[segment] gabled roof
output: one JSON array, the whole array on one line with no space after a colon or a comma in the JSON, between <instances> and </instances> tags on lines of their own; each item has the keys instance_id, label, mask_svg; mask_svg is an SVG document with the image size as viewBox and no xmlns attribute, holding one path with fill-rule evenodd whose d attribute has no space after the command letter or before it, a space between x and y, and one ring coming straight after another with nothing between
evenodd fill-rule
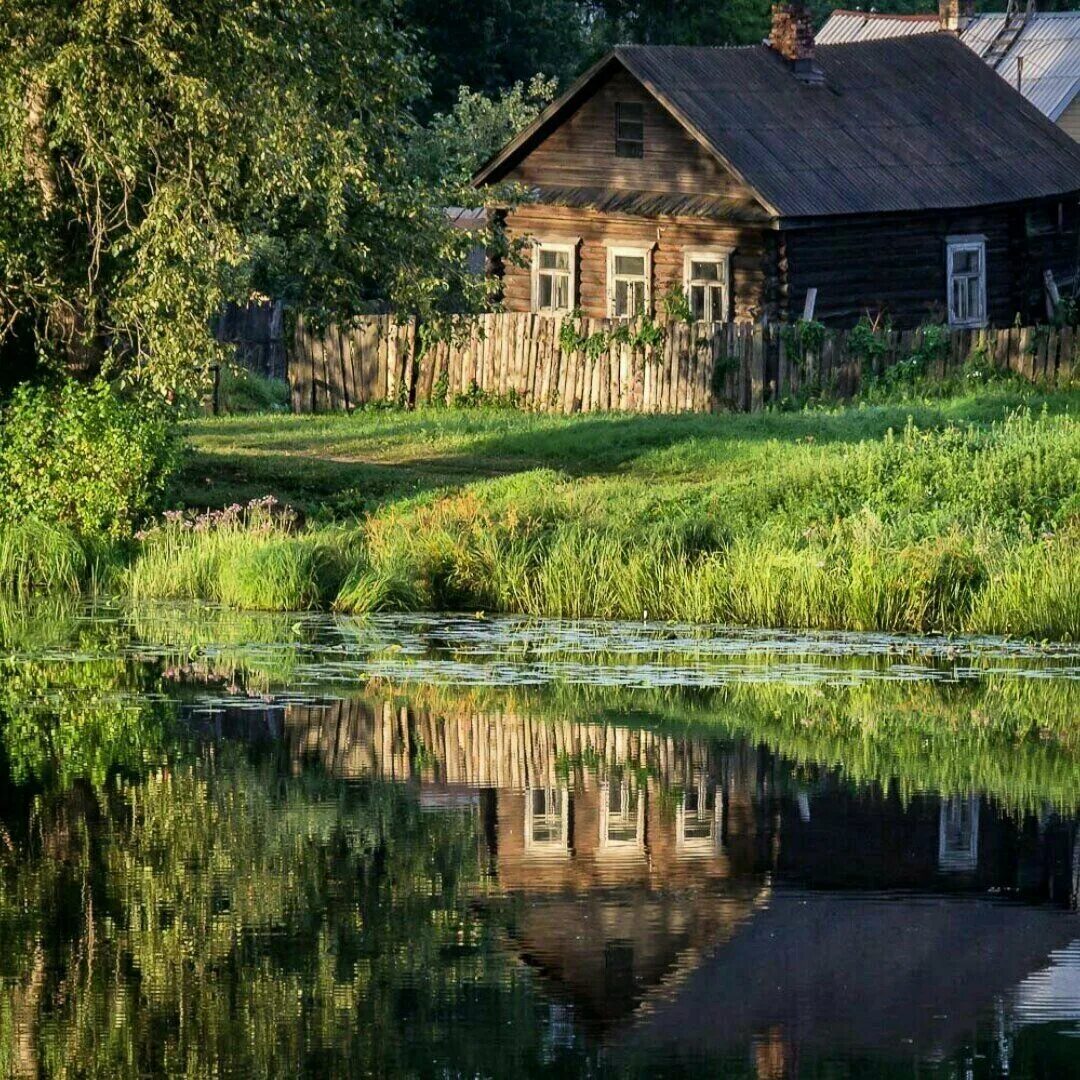
<instances>
[{"instance_id":1,"label":"gabled roof","mask_svg":"<svg viewBox=\"0 0 1080 1080\"><path fill-rule=\"evenodd\" d=\"M1023 95L1052 120L1056 121L1080 91L1080 11L1062 12L1035 12L1025 18L1019 35L1003 56L992 60L993 68L1012 85L1017 85L1018 59L1024 59L1020 88ZM892 15L838 10L833 12L815 38L819 44L849 43L941 31L938 15ZM993 43L1005 25L1006 15L1002 13L976 15L960 35L960 40L981 58L986 59Z\"/></svg>"},{"instance_id":2,"label":"gabled roof","mask_svg":"<svg viewBox=\"0 0 1080 1080\"><path fill-rule=\"evenodd\" d=\"M737 48L630 46L616 49L587 72L531 125L482 168L473 181L478 185L499 181L620 67L636 78L702 145L754 191L772 215L789 218L926 210L1005 203L1076 192L1080 187L1080 147L949 34L818 48L817 59L826 79L823 86L809 85L795 77L785 60L767 45Z\"/></svg>"}]
</instances>

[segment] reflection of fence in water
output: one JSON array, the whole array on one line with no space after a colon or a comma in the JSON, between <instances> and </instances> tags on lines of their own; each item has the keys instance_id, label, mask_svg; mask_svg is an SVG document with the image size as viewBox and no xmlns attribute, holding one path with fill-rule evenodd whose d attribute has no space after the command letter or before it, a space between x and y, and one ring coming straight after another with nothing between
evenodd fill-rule
<instances>
[{"instance_id":1,"label":"reflection of fence in water","mask_svg":"<svg viewBox=\"0 0 1080 1080\"><path fill-rule=\"evenodd\" d=\"M364 698L340 701L324 706L290 706L287 721L294 756L317 758L330 774L344 778L372 776L403 781L423 780L441 785L526 791L591 785L614 774L648 773L666 788L698 789L701 776L715 774L725 766L711 743L598 722L543 718L517 713L463 710L450 713Z\"/></svg>"}]
</instances>

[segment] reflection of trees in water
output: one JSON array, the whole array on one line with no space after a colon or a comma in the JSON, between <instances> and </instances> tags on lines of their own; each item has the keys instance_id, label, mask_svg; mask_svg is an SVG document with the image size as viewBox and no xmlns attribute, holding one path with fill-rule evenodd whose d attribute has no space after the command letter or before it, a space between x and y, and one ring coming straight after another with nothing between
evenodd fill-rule
<instances>
[{"instance_id":1,"label":"reflection of trees in water","mask_svg":"<svg viewBox=\"0 0 1080 1080\"><path fill-rule=\"evenodd\" d=\"M477 993L507 976L488 943L489 930L466 901L481 877L474 819L462 814L423 815L407 791L380 783L349 790L313 776L287 777L274 759L252 760L227 747L211 750L184 766L95 792L81 785L38 801L0 862L0 980L13 991L0 1015L0 1061L11 1071L129 1072L188 1071L204 1075L225 1064L240 1075L291 1074L304 1060L405 1062L411 1052L399 1039L398 1015L405 1001L418 1036Z\"/></svg>"}]
</instances>

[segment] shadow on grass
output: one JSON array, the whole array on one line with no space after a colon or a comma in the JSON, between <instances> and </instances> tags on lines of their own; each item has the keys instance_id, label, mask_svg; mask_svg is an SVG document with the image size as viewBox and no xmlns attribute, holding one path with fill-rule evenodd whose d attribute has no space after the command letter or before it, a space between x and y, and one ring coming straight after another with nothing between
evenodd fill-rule
<instances>
[{"instance_id":1,"label":"shadow on grass","mask_svg":"<svg viewBox=\"0 0 1080 1080\"><path fill-rule=\"evenodd\" d=\"M934 401L788 413L645 415L620 414L538 415L503 409L424 409L409 413L384 410L296 417L274 416L214 420L192 426L199 443L182 470L176 500L186 506L217 507L271 494L312 516L347 518L371 512L394 501L435 490L451 491L475 482L547 467L578 479L633 473L638 465L644 482L651 470L647 459L664 460L664 468L707 477L726 464L755 457L754 447L766 443L850 444L882 438L889 429L901 429L911 417L920 428L990 423L1023 406L1055 414L1076 410L1080 396L1074 392L1044 393L994 389L980 395ZM432 440L457 444L440 453Z\"/></svg>"}]
</instances>

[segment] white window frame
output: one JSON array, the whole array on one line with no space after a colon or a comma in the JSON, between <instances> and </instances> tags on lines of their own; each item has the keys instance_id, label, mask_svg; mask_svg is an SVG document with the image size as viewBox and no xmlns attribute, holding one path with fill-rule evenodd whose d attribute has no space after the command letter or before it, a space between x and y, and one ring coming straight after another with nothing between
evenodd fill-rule
<instances>
[{"instance_id":1,"label":"white window frame","mask_svg":"<svg viewBox=\"0 0 1080 1080\"><path fill-rule=\"evenodd\" d=\"M526 852L537 856L565 856L569 854L568 831L570 806L568 788L564 786L531 788L525 790L524 840ZM540 820L548 831L553 824L557 830L557 836L536 837L534 826ZM534 795L542 793L545 805L545 812L541 814L534 813Z\"/></svg>"},{"instance_id":2,"label":"white window frame","mask_svg":"<svg viewBox=\"0 0 1080 1080\"><path fill-rule=\"evenodd\" d=\"M652 247L631 247L613 246L607 248L607 271L608 315L613 318L632 318L637 316L616 316L616 286L617 280L615 272L616 258L620 256L644 257L644 315L652 315ZM619 275L627 280L639 280L636 276Z\"/></svg>"},{"instance_id":3,"label":"white window frame","mask_svg":"<svg viewBox=\"0 0 1080 1080\"><path fill-rule=\"evenodd\" d=\"M638 852L644 849L644 829L645 791L642 787L631 787L627 776L613 781L603 782L600 787L600 816L599 843L601 851L624 852ZM622 809L613 816L610 805L612 788L620 792L619 804ZM631 825L634 834L628 838L611 837L612 826L624 830ZM633 804L633 809L628 811L627 807Z\"/></svg>"},{"instance_id":4,"label":"white window frame","mask_svg":"<svg viewBox=\"0 0 1080 1080\"><path fill-rule=\"evenodd\" d=\"M537 314L559 315L568 313L575 308L577 289L577 244L571 241L554 241L536 240L533 245L533 253L531 283L531 310ZM563 253L568 256L569 272L568 304L566 308L540 307L540 278L542 274L552 274L557 272L548 270L540 271L541 251Z\"/></svg>"},{"instance_id":5,"label":"white window frame","mask_svg":"<svg viewBox=\"0 0 1080 1080\"><path fill-rule=\"evenodd\" d=\"M700 774L695 785L696 804L693 812L688 808L689 792L684 792L676 810L676 850L679 855L685 857L711 856L722 850L723 813L722 794L719 787L710 787L707 776ZM710 795L713 801L712 810L707 809ZM707 830L704 836L700 832L703 825ZM693 830L693 834L688 836L688 827Z\"/></svg>"},{"instance_id":6,"label":"white window frame","mask_svg":"<svg viewBox=\"0 0 1080 1080\"><path fill-rule=\"evenodd\" d=\"M715 317L716 313L709 311L714 317L703 321L725 323L729 321L731 297L731 249L688 250L684 254L684 267L683 284L687 302L689 305L692 282L691 271L693 262L709 262L723 265L722 298L722 310L720 319Z\"/></svg>"},{"instance_id":7,"label":"white window frame","mask_svg":"<svg viewBox=\"0 0 1080 1080\"><path fill-rule=\"evenodd\" d=\"M987 305L987 273L986 240L984 236L976 234L951 236L947 237L947 255L946 300L949 325L958 328L980 328L986 326L988 318ZM979 276L979 301L980 311L963 319L954 307L954 260L958 253L976 251L979 256L980 271Z\"/></svg>"}]
</instances>

